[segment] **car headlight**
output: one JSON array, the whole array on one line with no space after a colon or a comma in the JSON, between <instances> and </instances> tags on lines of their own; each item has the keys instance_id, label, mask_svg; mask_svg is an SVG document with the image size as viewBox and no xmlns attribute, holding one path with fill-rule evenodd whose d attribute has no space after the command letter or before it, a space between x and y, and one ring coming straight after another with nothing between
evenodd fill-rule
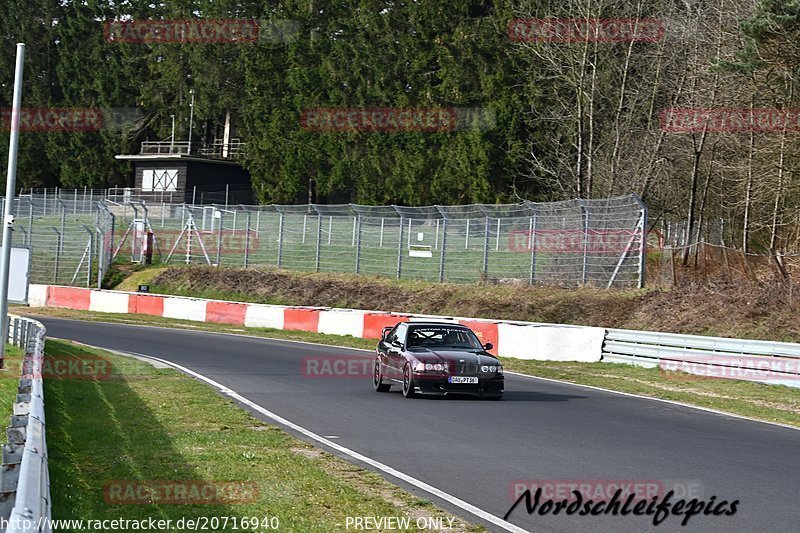
<instances>
[{"instance_id":1,"label":"car headlight","mask_svg":"<svg viewBox=\"0 0 800 533\"><path fill-rule=\"evenodd\" d=\"M497 373L499 374L503 374L503 367L499 365L497 367Z\"/></svg>"},{"instance_id":2,"label":"car headlight","mask_svg":"<svg viewBox=\"0 0 800 533\"><path fill-rule=\"evenodd\" d=\"M419 362L415 364L414 369L416 371L425 371L444 372L448 371L448 365L441 363L427 363Z\"/></svg>"},{"instance_id":3,"label":"car headlight","mask_svg":"<svg viewBox=\"0 0 800 533\"><path fill-rule=\"evenodd\" d=\"M503 371L502 366L498 365L484 365L480 367L480 371L484 373L493 373L497 372L502 374Z\"/></svg>"},{"instance_id":4,"label":"car headlight","mask_svg":"<svg viewBox=\"0 0 800 533\"><path fill-rule=\"evenodd\" d=\"M485 373L489 372L489 367L485 365L484 365L482 366L481 367L481 372Z\"/></svg>"}]
</instances>

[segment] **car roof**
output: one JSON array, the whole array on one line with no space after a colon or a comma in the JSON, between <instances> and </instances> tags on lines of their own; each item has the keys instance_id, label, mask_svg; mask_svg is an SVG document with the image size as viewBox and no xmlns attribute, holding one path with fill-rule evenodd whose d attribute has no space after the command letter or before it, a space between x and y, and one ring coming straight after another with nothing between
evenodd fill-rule
<instances>
[{"instance_id":1,"label":"car roof","mask_svg":"<svg viewBox=\"0 0 800 533\"><path fill-rule=\"evenodd\" d=\"M451 327L465 329L470 329L466 326L458 323L442 321L438 322L434 321L412 321L405 323L411 326L418 326L429 327L433 326L438 327L444 327L442 326Z\"/></svg>"}]
</instances>

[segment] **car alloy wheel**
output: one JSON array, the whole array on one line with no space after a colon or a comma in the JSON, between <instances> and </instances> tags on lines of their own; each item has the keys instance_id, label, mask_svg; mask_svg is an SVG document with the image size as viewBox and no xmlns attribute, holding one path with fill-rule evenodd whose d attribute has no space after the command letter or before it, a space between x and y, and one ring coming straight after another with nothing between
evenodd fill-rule
<instances>
[{"instance_id":1,"label":"car alloy wheel","mask_svg":"<svg viewBox=\"0 0 800 533\"><path fill-rule=\"evenodd\" d=\"M390 390L391 385L383 383L380 360L376 359L374 366L373 383L375 391L380 392L386 392Z\"/></svg>"},{"instance_id":2,"label":"car alloy wheel","mask_svg":"<svg viewBox=\"0 0 800 533\"><path fill-rule=\"evenodd\" d=\"M414 387L414 383L410 365L407 362L404 367L403 376L403 396L407 398L411 398L415 396Z\"/></svg>"}]
</instances>

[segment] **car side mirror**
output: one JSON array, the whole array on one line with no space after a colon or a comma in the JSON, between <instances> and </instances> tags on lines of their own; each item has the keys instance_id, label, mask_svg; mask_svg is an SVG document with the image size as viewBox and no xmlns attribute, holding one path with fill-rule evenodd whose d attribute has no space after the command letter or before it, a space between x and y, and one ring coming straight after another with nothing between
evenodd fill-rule
<instances>
[{"instance_id":1,"label":"car side mirror","mask_svg":"<svg viewBox=\"0 0 800 533\"><path fill-rule=\"evenodd\" d=\"M487 342L483 347L485 351L491 350L494 346L491 342Z\"/></svg>"}]
</instances>

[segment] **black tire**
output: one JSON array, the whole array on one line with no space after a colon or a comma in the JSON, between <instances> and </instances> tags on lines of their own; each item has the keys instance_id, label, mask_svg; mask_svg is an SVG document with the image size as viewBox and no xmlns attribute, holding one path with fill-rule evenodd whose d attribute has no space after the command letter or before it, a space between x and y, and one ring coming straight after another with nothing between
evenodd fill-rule
<instances>
[{"instance_id":1,"label":"black tire","mask_svg":"<svg viewBox=\"0 0 800 533\"><path fill-rule=\"evenodd\" d=\"M411 398L415 397L414 383L413 376L410 365L406 363L403 370L403 385L402 390L404 398Z\"/></svg>"},{"instance_id":2,"label":"black tire","mask_svg":"<svg viewBox=\"0 0 800 533\"><path fill-rule=\"evenodd\" d=\"M388 392L392 386L389 384L383 383L383 376L382 376L380 360L376 359L374 364L373 381L374 390L378 392Z\"/></svg>"}]
</instances>

